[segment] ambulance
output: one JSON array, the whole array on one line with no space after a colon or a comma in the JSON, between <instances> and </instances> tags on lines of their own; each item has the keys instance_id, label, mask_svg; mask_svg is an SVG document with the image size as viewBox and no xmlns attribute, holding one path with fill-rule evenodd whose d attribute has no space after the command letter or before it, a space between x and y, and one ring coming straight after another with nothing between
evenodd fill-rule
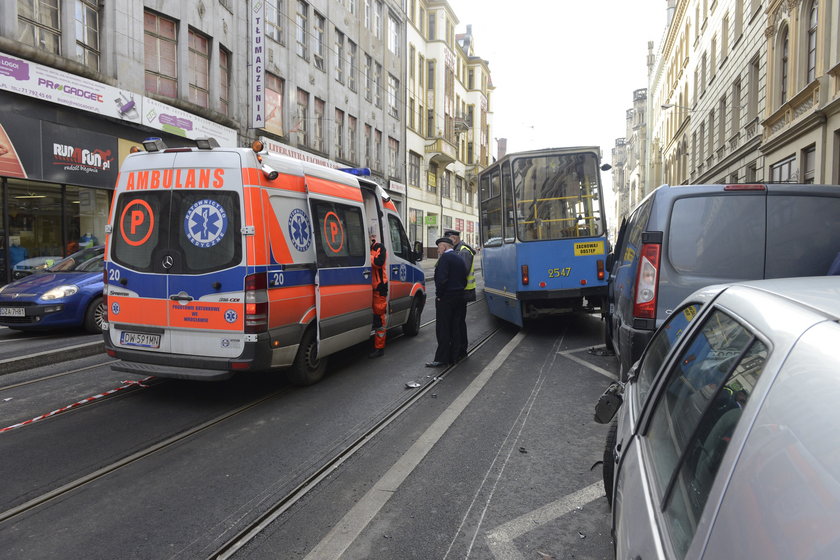
<instances>
[{"instance_id":1,"label":"ambulance","mask_svg":"<svg viewBox=\"0 0 840 560\"><path fill-rule=\"evenodd\" d=\"M386 248L389 283L387 327L400 327L408 337L418 334L426 296L425 275L417 263L422 257L422 245L411 247L396 207L385 191L370 179L266 151L259 140L249 148L220 148L214 139L198 140L197 147L167 148L159 138L145 140L144 149L128 156L120 169L106 229L105 289L108 314L104 336L107 355L119 360L111 365L113 370L151 376L195 380L221 380L239 372L283 371L297 385L309 385L322 379L329 355L370 339L373 326L369 233L375 233Z\"/></svg>"}]
</instances>

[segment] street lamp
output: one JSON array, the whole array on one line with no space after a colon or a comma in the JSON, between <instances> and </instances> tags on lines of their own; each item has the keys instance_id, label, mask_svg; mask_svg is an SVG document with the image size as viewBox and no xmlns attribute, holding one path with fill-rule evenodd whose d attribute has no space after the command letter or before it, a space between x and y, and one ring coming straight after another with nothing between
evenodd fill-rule
<instances>
[{"instance_id":1,"label":"street lamp","mask_svg":"<svg viewBox=\"0 0 840 560\"><path fill-rule=\"evenodd\" d=\"M660 108L664 110L672 108L676 108L688 110L689 112L693 112L693 108L685 106L674 104L662 104Z\"/></svg>"}]
</instances>

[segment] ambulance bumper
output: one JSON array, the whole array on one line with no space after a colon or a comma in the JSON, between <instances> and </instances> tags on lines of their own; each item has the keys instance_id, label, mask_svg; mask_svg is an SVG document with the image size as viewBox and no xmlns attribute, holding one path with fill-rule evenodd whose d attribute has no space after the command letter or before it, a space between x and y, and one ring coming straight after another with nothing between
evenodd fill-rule
<instances>
[{"instance_id":1,"label":"ambulance bumper","mask_svg":"<svg viewBox=\"0 0 840 560\"><path fill-rule=\"evenodd\" d=\"M229 379L234 373L228 370L215 370L167 365L132 362L126 362L121 360L112 364L110 368L114 371L130 373L138 375L190 380L219 381Z\"/></svg>"}]
</instances>

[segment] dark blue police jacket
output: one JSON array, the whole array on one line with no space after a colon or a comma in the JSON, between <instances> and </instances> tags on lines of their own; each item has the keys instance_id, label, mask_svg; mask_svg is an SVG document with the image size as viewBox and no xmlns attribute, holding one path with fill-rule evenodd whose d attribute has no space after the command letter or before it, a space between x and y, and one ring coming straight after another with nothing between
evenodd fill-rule
<instances>
[{"instance_id":1,"label":"dark blue police jacket","mask_svg":"<svg viewBox=\"0 0 840 560\"><path fill-rule=\"evenodd\" d=\"M449 251L442 254L439 258L435 271L434 277L436 292L436 297L441 297L451 295L463 295L464 290L467 282L467 270L463 259L455 251Z\"/></svg>"}]
</instances>

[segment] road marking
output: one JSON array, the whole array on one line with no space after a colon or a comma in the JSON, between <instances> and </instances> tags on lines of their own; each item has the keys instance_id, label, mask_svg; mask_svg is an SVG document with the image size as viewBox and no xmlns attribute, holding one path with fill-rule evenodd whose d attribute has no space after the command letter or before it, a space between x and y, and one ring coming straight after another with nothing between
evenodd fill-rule
<instances>
[{"instance_id":1,"label":"road marking","mask_svg":"<svg viewBox=\"0 0 840 560\"><path fill-rule=\"evenodd\" d=\"M494 557L498 560L525 560L525 556L514 545L513 540L564 515L605 495L603 485L600 481L531 512L523 515L501 525L487 534L485 538Z\"/></svg>"},{"instance_id":2,"label":"road marking","mask_svg":"<svg viewBox=\"0 0 840 560\"><path fill-rule=\"evenodd\" d=\"M559 354L588 368L600 374L605 376L614 381L618 381L618 377L614 374L598 366L588 362L572 354L586 350L592 347L583 348L563 351L558 353Z\"/></svg>"},{"instance_id":3,"label":"road marking","mask_svg":"<svg viewBox=\"0 0 840 560\"><path fill-rule=\"evenodd\" d=\"M474 380L416 441L410 448L336 525L306 556L305 560L339 559L343 554L390 499L409 475L417 466L491 378L495 372L526 336L521 330L494 358Z\"/></svg>"}]
</instances>

